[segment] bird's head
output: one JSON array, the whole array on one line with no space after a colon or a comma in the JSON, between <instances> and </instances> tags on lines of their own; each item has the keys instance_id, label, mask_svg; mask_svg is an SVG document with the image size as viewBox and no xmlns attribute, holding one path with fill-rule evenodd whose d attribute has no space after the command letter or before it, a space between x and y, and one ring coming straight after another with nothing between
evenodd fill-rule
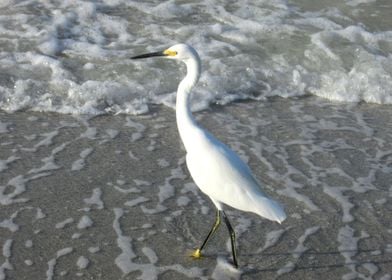
<instances>
[{"instance_id":1,"label":"bird's head","mask_svg":"<svg viewBox=\"0 0 392 280\"><path fill-rule=\"evenodd\" d=\"M175 45L162 51L144 54L132 57L130 58L133 59L139 59L153 57L162 57L179 60L184 61L184 62L190 59L199 59L199 57L196 51L190 46L186 44L177 44Z\"/></svg>"},{"instance_id":2,"label":"bird's head","mask_svg":"<svg viewBox=\"0 0 392 280\"><path fill-rule=\"evenodd\" d=\"M177 44L162 51L154 52L131 57L131 59L139 59L153 57L161 57L178 60L184 62L187 67L187 75L186 79L184 79L180 85L182 85L181 89L189 91L191 87L195 85L199 78L201 71L201 64L199 56L194 48L186 44Z\"/></svg>"}]
</instances>

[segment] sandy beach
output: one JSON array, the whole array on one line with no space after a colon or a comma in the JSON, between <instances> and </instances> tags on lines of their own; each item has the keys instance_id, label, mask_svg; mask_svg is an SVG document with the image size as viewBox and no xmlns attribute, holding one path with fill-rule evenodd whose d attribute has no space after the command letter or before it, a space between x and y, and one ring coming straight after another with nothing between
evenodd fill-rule
<instances>
[{"instance_id":1,"label":"sandy beach","mask_svg":"<svg viewBox=\"0 0 392 280\"><path fill-rule=\"evenodd\" d=\"M314 280L392 280L392 1L377 0L312 1L308 0L241 1L207 0L190 1L86 0L49 1L45 0L14 1L0 1L0 280L72 279L117 280L245 279ZM165 58L184 58L179 52L166 51L178 43L190 44L200 56L201 68L195 62L192 82L199 79L192 91L191 105L198 122L239 154L250 167L266 193L284 206L288 218L281 224L230 208L225 209L237 235L239 270L232 267L230 239L224 224L205 249L203 258L194 261L190 256L205 238L215 218L215 207L193 182L185 163L185 151L177 131L175 113L177 87L187 70L183 63L158 57L135 60L129 59L146 53L171 54Z\"/></svg>"},{"instance_id":2,"label":"sandy beach","mask_svg":"<svg viewBox=\"0 0 392 280\"><path fill-rule=\"evenodd\" d=\"M232 269L229 239L226 228L222 227L206 249L204 259L194 260L188 256L202 241L214 219L214 207L192 182L184 161L184 150L177 133L174 111L163 106L152 106L148 114L139 116L109 115L90 117L28 112L0 113L0 279L289 279L391 279L392 263L391 183L392 179L392 114L388 106L365 104L347 104L333 103L314 97L305 97L296 99L270 98L260 102L235 103L224 107L216 106L196 114L198 120L209 130L239 153L248 163L268 194L283 204L289 217L282 225L265 220L255 215L227 208L227 212L237 233L240 270Z\"/></svg>"}]
</instances>

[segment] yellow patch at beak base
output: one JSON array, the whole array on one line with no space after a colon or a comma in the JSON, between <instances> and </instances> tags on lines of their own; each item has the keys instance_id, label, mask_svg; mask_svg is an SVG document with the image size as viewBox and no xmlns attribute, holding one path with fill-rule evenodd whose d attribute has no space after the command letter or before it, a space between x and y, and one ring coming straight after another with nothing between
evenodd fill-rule
<instances>
[{"instance_id":1,"label":"yellow patch at beak base","mask_svg":"<svg viewBox=\"0 0 392 280\"><path fill-rule=\"evenodd\" d=\"M167 49L163 51L163 54L167 56L176 56L177 54L177 52L176 51L172 51L172 50Z\"/></svg>"}]
</instances>

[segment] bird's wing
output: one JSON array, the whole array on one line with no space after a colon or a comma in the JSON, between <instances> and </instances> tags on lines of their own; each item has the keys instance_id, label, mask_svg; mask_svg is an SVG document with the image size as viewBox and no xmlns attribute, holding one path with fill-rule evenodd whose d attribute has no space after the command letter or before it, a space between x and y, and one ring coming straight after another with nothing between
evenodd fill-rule
<instances>
[{"instance_id":1,"label":"bird's wing","mask_svg":"<svg viewBox=\"0 0 392 280\"><path fill-rule=\"evenodd\" d=\"M205 139L197 139L194 144L198 146L192 152L187 154L187 162L188 168L195 182L201 190L215 201L221 202L225 204L243 211L253 212L271 220L282 220L284 212L280 205L266 196L262 191L258 183L253 176L249 168L240 158L237 154L210 134L206 132L200 137Z\"/></svg>"}]
</instances>

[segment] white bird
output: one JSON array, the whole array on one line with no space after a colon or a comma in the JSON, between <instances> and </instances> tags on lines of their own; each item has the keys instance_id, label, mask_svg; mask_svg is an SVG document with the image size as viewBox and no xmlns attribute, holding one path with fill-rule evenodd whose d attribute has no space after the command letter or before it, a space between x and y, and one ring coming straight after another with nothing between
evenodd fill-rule
<instances>
[{"instance_id":1,"label":"white bird","mask_svg":"<svg viewBox=\"0 0 392 280\"><path fill-rule=\"evenodd\" d=\"M223 209L224 204L243 211L252 212L270 220L281 223L286 217L284 210L279 204L265 195L262 191L259 184L252 174L249 168L240 158L237 154L196 123L190 108L190 91L198 81L201 71L201 63L198 53L191 46L184 44L177 44L163 51L135 56L131 59L138 59L152 57L164 57L181 61L185 63L187 68L187 73L184 79L179 83L176 102L176 117L179 133L186 150L186 163L193 180L203 193L210 197L217 209L215 222L201 246L191 255L195 258L200 258L203 249L219 227L222 215L230 234L233 262L234 266L238 267L235 238L235 233Z\"/></svg>"}]
</instances>

